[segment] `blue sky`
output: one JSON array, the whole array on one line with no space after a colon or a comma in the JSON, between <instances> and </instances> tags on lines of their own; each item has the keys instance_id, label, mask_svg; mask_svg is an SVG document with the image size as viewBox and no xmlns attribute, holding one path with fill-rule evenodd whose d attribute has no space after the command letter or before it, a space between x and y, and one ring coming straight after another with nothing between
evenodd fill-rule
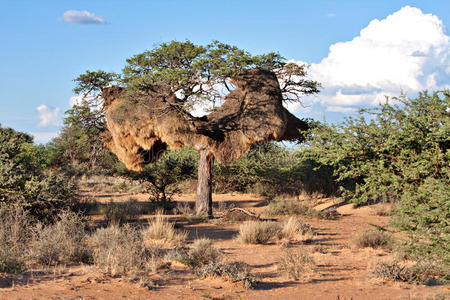
<instances>
[{"instance_id":1,"label":"blue sky","mask_svg":"<svg viewBox=\"0 0 450 300\"><path fill-rule=\"evenodd\" d=\"M450 23L450 0L418 1L272 1L112 1L41 1L1 0L0 34L2 41L0 51L0 124L34 134L36 142L45 142L58 133L65 112L70 106L74 78L87 70L120 71L128 57L148 49L161 42L188 39L199 44L205 44L215 39L241 47L254 54L276 51L288 59L311 65L310 77L321 82L324 87L320 95L305 100L308 108L290 107L298 116L336 122L359 107L374 105L383 95L398 95L402 89L412 95L423 89L449 88L450 76L450 45L447 27Z\"/></svg>"}]
</instances>

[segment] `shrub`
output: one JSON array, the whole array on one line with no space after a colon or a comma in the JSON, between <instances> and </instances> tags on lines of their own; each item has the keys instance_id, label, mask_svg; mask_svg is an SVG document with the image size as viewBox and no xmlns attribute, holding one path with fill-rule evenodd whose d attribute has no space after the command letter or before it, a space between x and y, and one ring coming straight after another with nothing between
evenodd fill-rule
<instances>
[{"instance_id":1,"label":"shrub","mask_svg":"<svg viewBox=\"0 0 450 300\"><path fill-rule=\"evenodd\" d=\"M30 247L30 255L40 263L47 265L60 263L75 262L89 262L90 258L90 254L87 249L84 243L85 233L85 224L83 220L79 215L69 211L64 211L59 216L59 220L53 224L45 226L40 222L36 225Z\"/></svg>"},{"instance_id":2,"label":"shrub","mask_svg":"<svg viewBox=\"0 0 450 300\"><path fill-rule=\"evenodd\" d=\"M297 201L292 199L282 199L280 200L276 200L270 201L268 208L266 209L266 213L271 216L278 215L296 215L315 216L319 216L320 214L319 212L312 209L308 206Z\"/></svg>"},{"instance_id":3,"label":"shrub","mask_svg":"<svg viewBox=\"0 0 450 300\"><path fill-rule=\"evenodd\" d=\"M302 192L308 194L318 194L330 195L335 193L337 187L332 176L332 169L322 165L312 160L302 160L302 152L295 152L275 143L268 143L266 144L254 146L249 152L237 160L226 166L216 165L214 171L215 185L214 187L216 192L225 192L232 191L256 193L267 197L271 199L278 195L284 194L297 195Z\"/></svg>"},{"instance_id":4,"label":"shrub","mask_svg":"<svg viewBox=\"0 0 450 300\"><path fill-rule=\"evenodd\" d=\"M385 205L378 205L373 208L373 214L379 216L391 216L392 214L392 210L389 206Z\"/></svg>"},{"instance_id":5,"label":"shrub","mask_svg":"<svg viewBox=\"0 0 450 300\"><path fill-rule=\"evenodd\" d=\"M431 283L437 279L441 278L448 281L450 277L450 272L435 264L424 262L418 263L410 267L402 265L395 261L389 263L379 263L376 267L372 274L373 277L390 279L396 281L401 281L411 283Z\"/></svg>"},{"instance_id":6,"label":"shrub","mask_svg":"<svg viewBox=\"0 0 450 300\"><path fill-rule=\"evenodd\" d=\"M270 239L279 234L280 230L280 226L275 222L257 221L247 221L240 225L240 229L237 238L237 240L244 243L257 244L262 244L267 243Z\"/></svg>"},{"instance_id":7,"label":"shrub","mask_svg":"<svg viewBox=\"0 0 450 300\"><path fill-rule=\"evenodd\" d=\"M21 273L25 268L25 264L27 244L31 236L32 230L32 219L27 211L24 210L23 207L17 204L8 204L10 205L0 204L0 272L13 273Z\"/></svg>"},{"instance_id":8,"label":"shrub","mask_svg":"<svg viewBox=\"0 0 450 300\"><path fill-rule=\"evenodd\" d=\"M251 288L255 286L256 282L255 276L251 273L250 268L247 264L240 262L234 262L230 263L224 262L212 262L202 266L202 267L197 270L196 274L201 278L206 277L219 277L223 278L228 281L235 282L240 282L247 288Z\"/></svg>"},{"instance_id":9,"label":"shrub","mask_svg":"<svg viewBox=\"0 0 450 300\"><path fill-rule=\"evenodd\" d=\"M203 238L194 241L194 242L188 250L184 249L177 251L175 255L177 260L178 260L192 269L196 270L201 267L210 263L214 263L219 261L222 255L221 251L213 246L213 242L209 239Z\"/></svg>"},{"instance_id":10,"label":"shrub","mask_svg":"<svg viewBox=\"0 0 450 300\"><path fill-rule=\"evenodd\" d=\"M300 219L295 217L291 217L282 225L282 229L279 233L278 238L281 239L286 239L290 241L302 241L306 242L312 239L314 235L314 232L310 224L306 223Z\"/></svg>"},{"instance_id":11,"label":"shrub","mask_svg":"<svg viewBox=\"0 0 450 300\"><path fill-rule=\"evenodd\" d=\"M369 229L357 235L354 239L354 243L356 247L363 248L367 247L376 248L383 248L391 250L393 246L393 242L391 236L384 231L378 230Z\"/></svg>"},{"instance_id":12,"label":"shrub","mask_svg":"<svg viewBox=\"0 0 450 300\"><path fill-rule=\"evenodd\" d=\"M121 227L116 227L116 226L98 229L89 239L89 244L93 252L93 263L104 272L113 276L120 275L126 275L131 271L142 270L147 267L147 261L148 257L143 244L142 238L138 230L137 230L127 224Z\"/></svg>"},{"instance_id":13,"label":"shrub","mask_svg":"<svg viewBox=\"0 0 450 300\"><path fill-rule=\"evenodd\" d=\"M313 259L307 251L303 247L296 250L286 249L283 254L280 258L278 264L278 269L286 274L288 278L296 280L306 277L313 272L315 264Z\"/></svg>"},{"instance_id":14,"label":"shrub","mask_svg":"<svg viewBox=\"0 0 450 300\"><path fill-rule=\"evenodd\" d=\"M136 201L128 201L120 203L110 202L101 208L100 212L104 214L107 221L109 225L116 226L120 226L136 218L140 215L140 208Z\"/></svg>"},{"instance_id":15,"label":"shrub","mask_svg":"<svg viewBox=\"0 0 450 300\"><path fill-rule=\"evenodd\" d=\"M33 145L33 138L25 133L18 132L9 128L2 128L0 125L0 203L20 203L32 215L45 222L52 222L60 210L72 207L75 203L76 198L74 181L67 177L51 171L47 169L47 154L44 146L37 146Z\"/></svg>"},{"instance_id":16,"label":"shrub","mask_svg":"<svg viewBox=\"0 0 450 300\"><path fill-rule=\"evenodd\" d=\"M151 221L149 221L149 226L142 231L144 241L150 240L162 240L167 243L176 247L182 246L187 237L187 233L185 232L180 233L176 231L173 223L169 222L167 217L162 214L162 211L159 211Z\"/></svg>"}]
</instances>

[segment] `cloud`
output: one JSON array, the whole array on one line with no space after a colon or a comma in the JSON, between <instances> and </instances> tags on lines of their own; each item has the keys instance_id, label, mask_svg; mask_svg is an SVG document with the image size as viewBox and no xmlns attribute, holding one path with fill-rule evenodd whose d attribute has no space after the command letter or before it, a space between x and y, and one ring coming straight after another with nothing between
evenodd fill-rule
<instances>
[{"instance_id":1,"label":"cloud","mask_svg":"<svg viewBox=\"0 0 450 300\"><path fill-rule=\"evenodd\" d=\"M52 139L58 136L60 134L57 132L32 132L31 134L34 138L34 142L40 144L44 144L48 142Z\"/></svg>"},{"instance_id":2,"label":"cloud","mask_svg":"<svg viewBox=\"0 0 450 300\"><path fill-rule=\"evenodd\" d=\"M104 18L99 16L96 16L95 14L88 11L68 10L63 14L63 18L65 22L75 24L106 24L106 22Z\"/></svg>"},{"instance_id":3,"label":"cloud","mask_svg":"<svg viewBox=\"0 0 450 300\"><path fill-rule=\"evenodd\" d=\"M334 43L330 48L329 55L319 63L311 64L309 71L310 77L322 83L323 89L317 98L323 106L329 107L326 111L344 111L343 107L375 105L385 100L385 95L396 96L402 91L409 93L414 93L427 89L432 90L448 88L450 80L450 42L449 36L445 34L443 22L436 16L431 14L424 14L420 9L406 6L382 20L374 19L351 41Z\"/></svg>"},{"instance_id":4,"label":"cloud","mask_svg":"<svg viewBox=\"0 0 450 300\"><path fill-rule=\"evenodd\" d=\"M60 108L56 107L56 108L49 107L46 105L41 105L36 108L38 112L39 116L40 122L38 126L40 127L51 126L57 126L61 125L61 123Z\"/></svg>"},{"instance_id":5,"label":"cloud","mask_svg":"<svg viewBox=\"0 0 450 300\"><path fill-rule=\"evenodd\" d=\"M327 14L327 17L332 18L336 16L336 14L335 13L331 13L331 12Z\"/></svg>"}]
</instances>

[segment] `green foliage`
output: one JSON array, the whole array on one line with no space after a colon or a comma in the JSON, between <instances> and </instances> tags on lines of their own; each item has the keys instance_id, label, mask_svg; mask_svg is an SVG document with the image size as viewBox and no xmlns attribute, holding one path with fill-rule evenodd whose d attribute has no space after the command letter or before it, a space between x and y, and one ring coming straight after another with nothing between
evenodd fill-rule
<instances>
[{"instance_id":1,"label":"green foliage","mask_svg":"<svg viewBox=\"0 0 450 300\"><path fill-rule=\"evenodd\" d=\"M269 143L253 147L249 152L230 164L224 166L216 165L214 170L215 186L215 190L221 192L233 191L258 193L271 198L281 194L299 194L303 192L310 194L317 193L327 195L333 194L336 190L336 186L332 174L332 168L324 166L313 160L303 159L303 152L289 150L282 146L274 143Z\"/></svg>"},{"instance_id":2,"label":"green foliage","mask_svg":"<svg viewBox=\"0 0 450 300\"><path fill-rule=\"evenodd\" d=\"M173 195L174 195L180 191L177 187L177 183L190 178L194 178L196 174L196 170L198 158L198 154L193 148L185 147L179 150L171 150L165 151L155 163L147 164L142 171L138 172L123 170L123 175L130 177L135 180L140 180L147 190L151 195L150 199L155 202L158 202L165 205L172 200Z\"/></svg>"},{"instance_id":3,"label":"green foliage","mask_svg":"<svg viewBox=\"0 0 450 300\"><path fill-rule=\"evenodd\" d=\"M101 137L104 131L105 122L104 113L102 106L101 99L93 97L84 97L80 103L76 104L70 109L66 111L66 117L64 120L64 126L61 131L60 135L47 144L47 149L49 158L49 162L52 167L60 169L70 175L92 174L99 173L113 173L120 163L118 161L114 154L107 150Z\"/></svg>"},{"instance_id":4,"label":"green foliage","mask_svg":"<svg viewBox=\"0 0 450 300\"><path fill-rule=\"evenodd\" d=\"M88 71L88 69L85 73L80 75L74 80L78 85L72 90L77 94L84 93L85 96L91 93L99 92L104 88L116 82L118 75L114 73L108 73L104 71L100 70L96 71Z\"/></svg>"},{"instance_id":5,"label":"green foliage","mask_svg":"<svg viewBox=\"0 0 450 300\"><path fill-rule=\"evenodd\" d=\"M282 91L285 100L298 101L302 95L318 93L319 86L317 82L305 79L306 67L286 62L284 58L277 53L272 52L267 54L257 55L252 55L248 52L237 47L215 41L205 46L197 45L187 40L183 42L173 41L166 43L162 43L153 49L133 56L127 60L127 64L121 74L107 73L101 70L94 72L88 71L75 79L76 85L74 91L86 95L90 94L96 96L107 86L115 82L124 86L131 95L146 95L154 93L172 95L177 92L178 100L172 105L179 105L181 110L189 110L194 102L210 101L214 103L224 97L223 93L217 90L217 85L221 85L229 91L233 88L229 79L236 78L242 71L253 68L258 68L273 71L283 80ZM132 105L133 101L125 103L128 106Z\"/></svg>"},{"instance_id":6,"label":"green foliage","mask_svg":"<svg viewBox=\"0 0 450 300\"><path fill-rule=\"evenodd\" d=\"M410 99L403 96L392 99L394 103L387 102L372 110L361 110L357 118L350 118L340 125L322 125L313 130L311 134L309 156L326 165L333 166L340 182L352 180L356 183L354 187L349 186L345 188L344 194L358 204L380 201L396 201L393 224L399 229L405 231L409 238L405 246L413 258L422 260L426 259L439 261L445 265L450 267L450 188L450 137L450 118L449 113L450 92L421 93L416 99Z\"/></svg>"},{"instance_id":7,"label":"green foliage","mask_svg":"<svg viewBox=\"0 0 450 300\"><path fill-rule=\"evenodd\" d=\"M50 221L60 209L71 207L74 203L75 197L74 193L75 187L74 183L68 178L45 169L47 162L47 153L43 147L33 145L32 137L24 133L17 132L11 128L0 128L0 203L20 203L28 211L33 215L44 221Z\"/></svg>"}]
</instances>

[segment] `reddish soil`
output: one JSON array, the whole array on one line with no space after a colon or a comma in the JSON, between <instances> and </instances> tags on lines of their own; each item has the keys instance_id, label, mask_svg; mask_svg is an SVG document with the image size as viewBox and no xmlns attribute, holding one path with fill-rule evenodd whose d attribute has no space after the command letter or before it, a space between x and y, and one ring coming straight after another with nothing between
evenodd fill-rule
<instances>
[{"instance_id":1,"label":"reddish soil","mask_svg":"<svg viewBox=\"0 0 450 300\"><path fill-rule=\"evenodd\" d=\"M264 245L243 245L233 239L239 229L239 224L219 224L212 222L188 225L183 228L189 231L189 240L199 237L207 237L215 240L215 246L220 248L226 255L226 260L247 262L260 280L255 289L247 289L238 284L227 282L219 278L198 279L182 265L174 264L169 271L151 275L152 280L158 285L149 289L123 278L112 278L102 274L92 266L63 266L16 276L8 275L0 275L0 299L184 299L346 299L425 299L440 294L450 294L450 287L441 285L433 286L417 285L378 279L368 279L377 262L392 260L392 255L385 251L371 248L355 249L351 241L355 234L359 233L370 227L370 223L380 225L387 225L388 217L374 216L372 207L364 207L355 209L349 204L337 209L343 215L336 220L305 219L313 226L317 233L312 243L297 245L293 247L304 247L312 251L316 264L315 272L308 278L299 281L289 280L277 270L276 263L282 252L282 245L275 243ZM250 195L227 194L214 196L215 202L226 202L258 213L264 209L265 202L257 197ZM121 201L131 198L146 200L146 195L110 195L96 194L96 199ZM193 201L194 195L183 195L178 201ZM324 254L313 250L321 247Z\"/></svg>"}]
</instances>

